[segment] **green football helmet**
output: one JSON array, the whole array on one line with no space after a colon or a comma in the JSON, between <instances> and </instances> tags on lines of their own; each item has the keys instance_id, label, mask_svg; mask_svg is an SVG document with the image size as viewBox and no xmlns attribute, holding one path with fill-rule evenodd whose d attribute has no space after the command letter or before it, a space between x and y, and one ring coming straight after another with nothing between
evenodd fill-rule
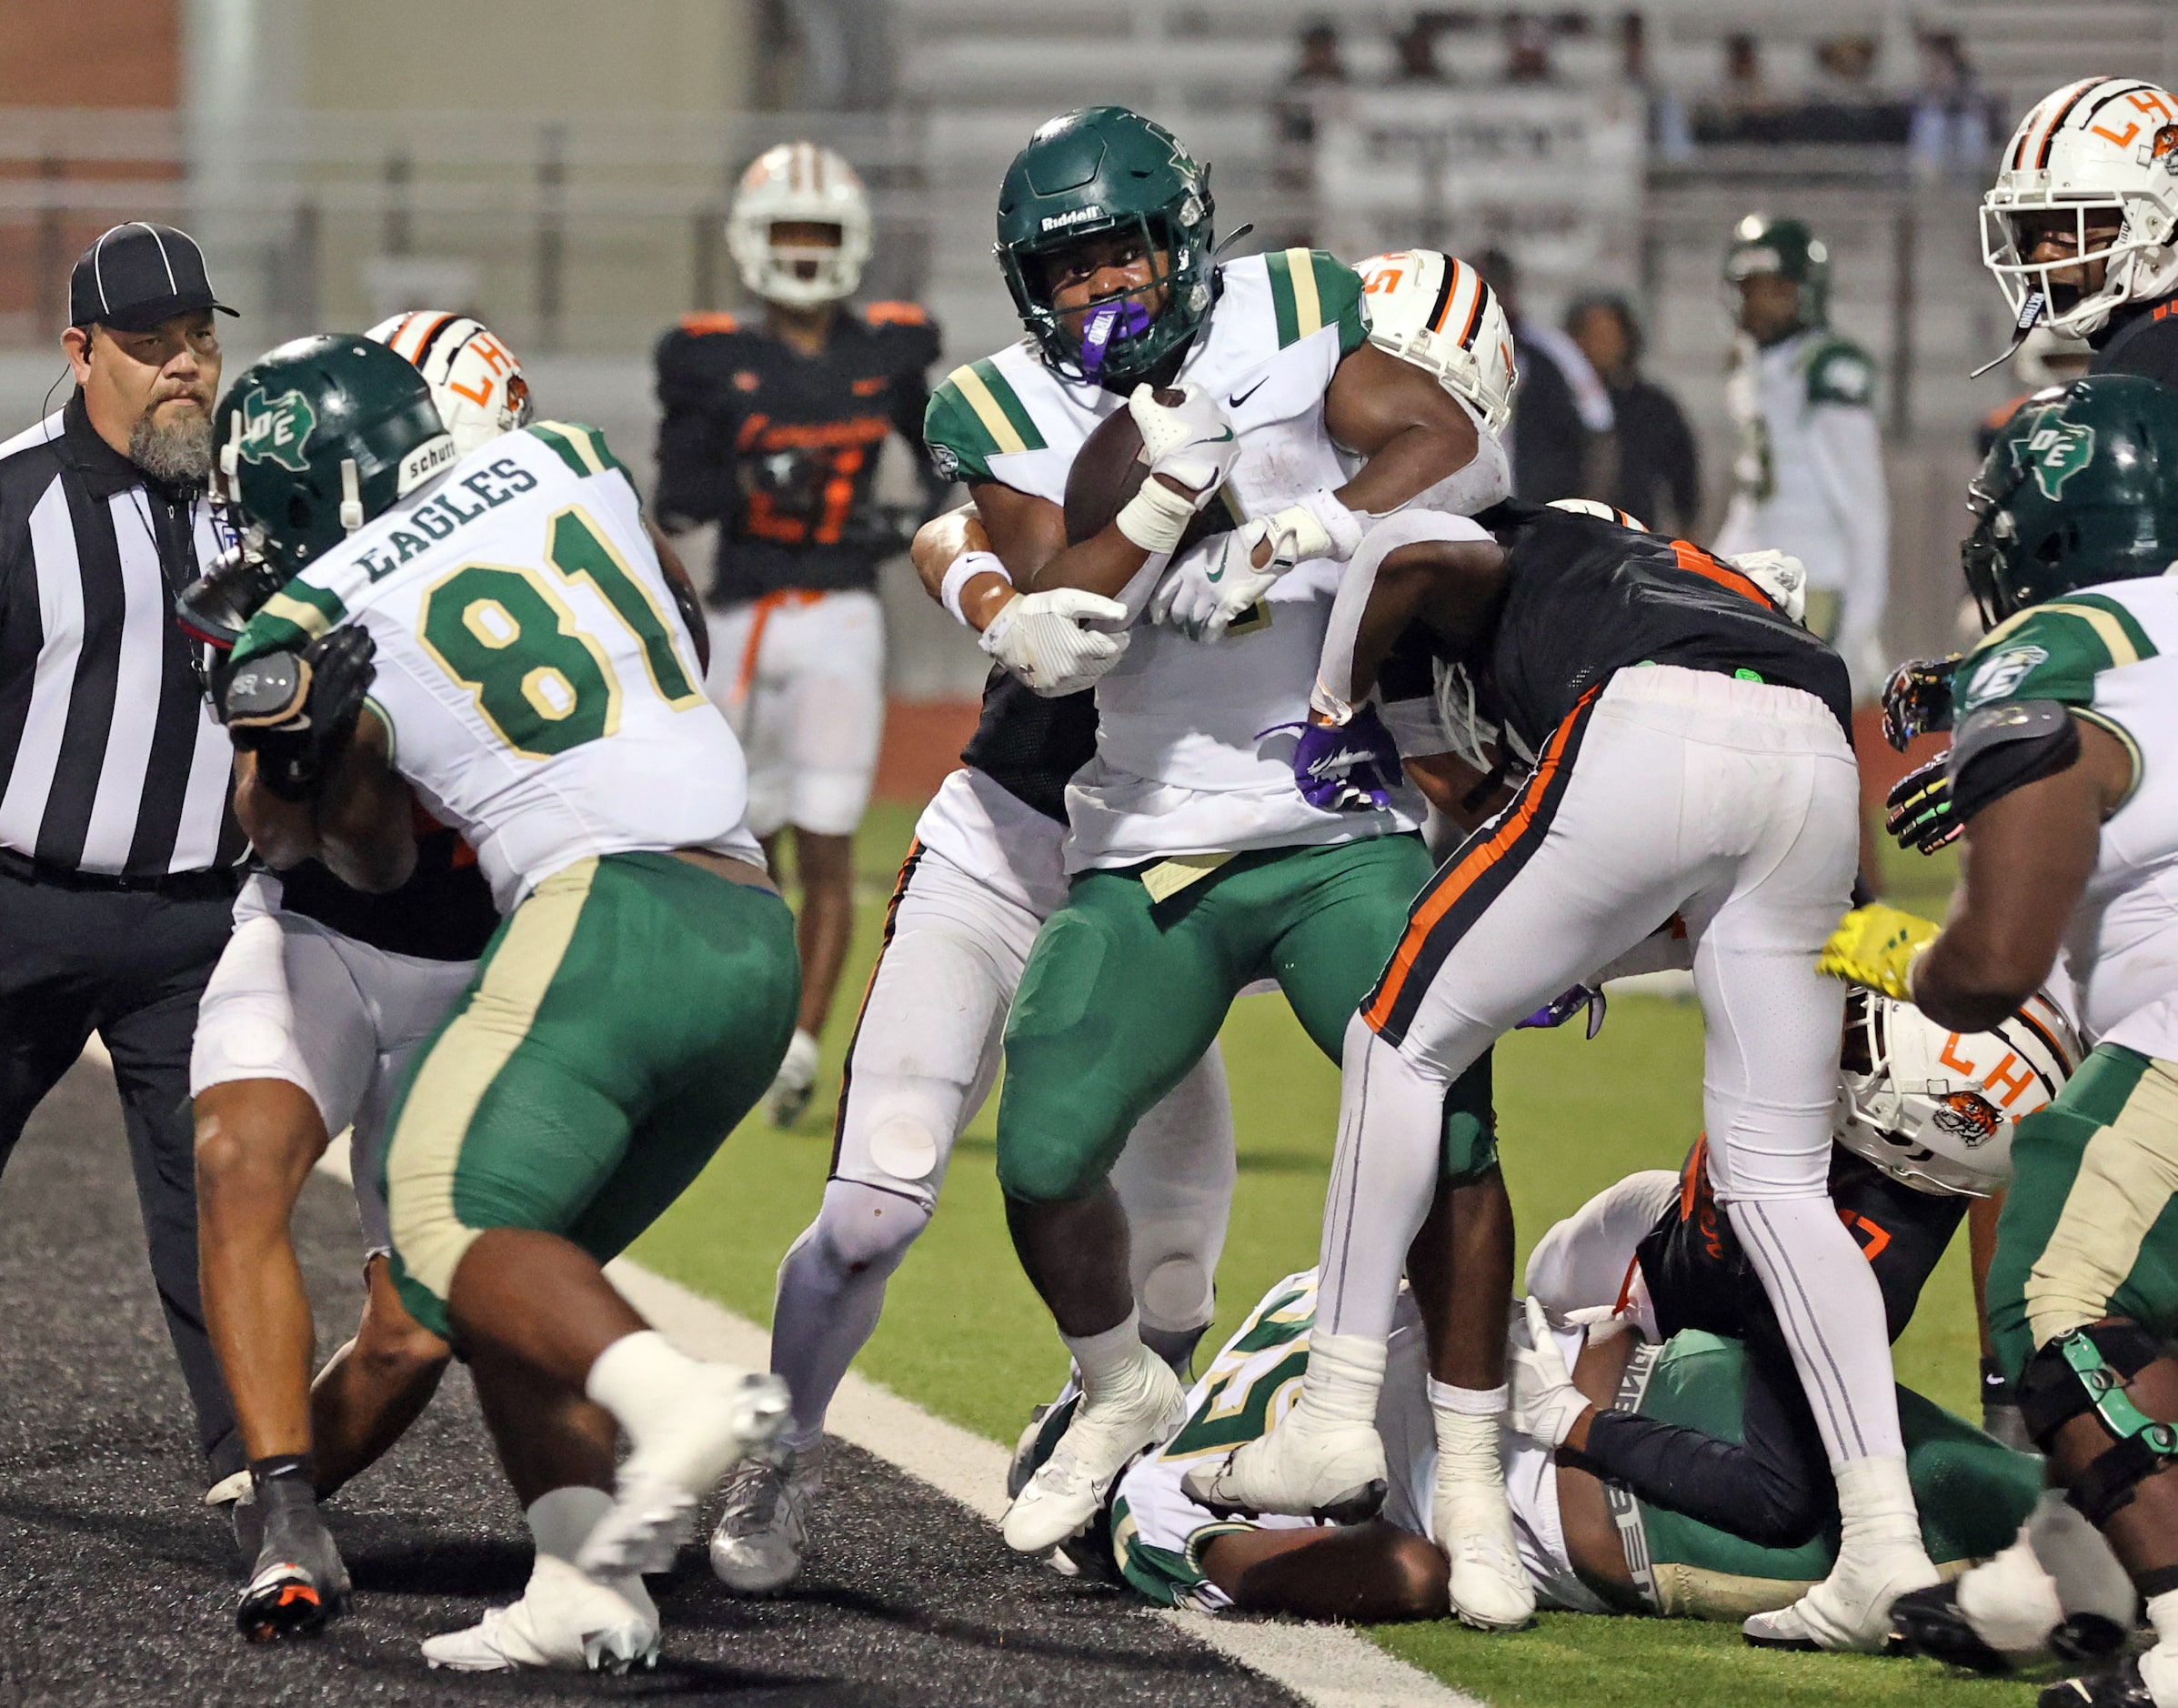
<instances>
[{"instance_id":1,"label":"green football helmet","mask_svg":"<svg viewBox=\"0 0 2178 1708\"><path fill-rule=\"evenodd\" d=\"M1182 347L1206 319L1212 302L1212 200L1208 167L1194 161L1164 127L1123 106L1079 108L1039 126L1004 175L998 214L996 252L1019 314L1049 366L1069 379L1092 378L1107 386L1131 385ZM1082 337L1067 330L1051 306L1045 277L1049 259L1085 237L1115 232L1139 232L1151 255L1164 254L1169 263L1146 286L1116 299L1094 347L1085 353ZM1165 302L1152 314L1139 299L1165 286Z\"/></svg>"},{"instance_id":2,"label":"green football helmet","mask_svg":"<svg viewBox=\"0 0 2178 1708\"><path fill-rule=\"evenodd\" d=\"M1798 285L1798 326L1803 329L1826 326L1830 275L1828 249L1803 220L1751 213L1737 224L1724 260L1723 277L1734 291L1747 278L1762 275L1779 275Z\"/></svg>"},{"instance_id":3,"label":"green football helmet","mask_svg":"<svg viewBox=\"0 0 2178 1708\"><path fill-rule=\"evenodd\" d=\"M415 365L385 346L354 335L318 335L290 341L256 360L230 387L216 417L215 497L229 508L246 551L260 554L283 578L291 577L458 459L458 452L434 404L429 385Z\"/></svg>"},{"instance_id":4,"label":"green football helmet","mask_svg":"<svg viewBox=\"0 0 2178 1708\"><path fill-rule=\"evenodd\" d=\"M2141 376L2114 374L2087 377L2036 394L2019 407L1999 435L1968 491L1975 525L1961 549L1966 578L1987 627L2078 588L2112 581L2161 576L2178 565L2178 392Z\"/></svg>"}]
</instances>

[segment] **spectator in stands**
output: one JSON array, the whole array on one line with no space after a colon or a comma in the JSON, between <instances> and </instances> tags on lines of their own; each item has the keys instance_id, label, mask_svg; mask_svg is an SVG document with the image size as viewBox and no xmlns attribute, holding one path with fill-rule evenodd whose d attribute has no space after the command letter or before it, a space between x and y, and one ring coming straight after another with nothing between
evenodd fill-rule
<instances>
[{"instance_id":1,"label":"spectator in stands","mask_svg":"<svg viewBox=\"0 0 2178 1708\"><path fill-rule=\"evenodd\" d=\"M1551 61L1551 26L1548 21L1517 10L1505 13L1501 26L1506 53L1504 81L1514 85L1549 83L1555 77Z\"/></svg>"},{"instance_id":2,"label":"spectator in stands","mask_svg":"<svg viewBox=\"0 0 2178 1708\"><path fill-rule=\"evenodd\" d=\"M1735 33L1725 36L1723 78L1719 105L1726 114L1747 116L1774 111L1777 103L1765 85L1758 39L1750 33Z\"/></svg>"},{"instance_id":3,"label":"spectator in stands","mask_svg":"<svg viewBox=\"0 0 2178 1708\"><path fill-rule=\"evenodd\" d=\"M1654 529L1691 537L1697 525L1700 507L1699 455L1694 435L1674 397L1641 374L1641 331L1626 299L1615 294L1599 293L1578 299L1566 316L1566 331L1611 395L1615 477L1607 487L1591 493L1634 515Z\"/></svg>"},{"instance_id":4,"label":"spectator in stands","mask_svg":"<svg viewBox=\"0 0 2178 1708\"><path fill-rule=\"evenodd\" d=\"M1647 103L1649 139L1661 159L1682 162L1692 153L1692 136L1685 107L1675 93L1654 78L1648 59L1645 18L1638 10L1621 14L1617 25L1621 75L1626 84L1641 94Z\"/></svg>"},{"instance_id":5,"label":"spectator in stands","mask_svg":"<svg viewBox=\"0 0 2178 1708\"><path fill-rule=\"evenodd\" d=\"M1322 121L1338 114L1347 98L1347 75L1337 26L1327 19L1308 25L1298 37L1299 57L1274 109L1276 141L1272 167L1274 184L1290 197L1304 203L1314 192L1314 150ZM1289 201L1288 207L1303 216L1266 235L1288 246L1310 245L1309 208Z\"/></svg>"},{"instance_id":6,"label":"spectator in stands","mask_svg":"<svg viewBox=\"0 0 2178 1708\"><path fill-rule=\"evenodd\" d=\"M1926 180L1941 177L1951 172L1977 173L1983 167L1991 148L1992 117L1990 96L1979 87L1973 70L1956 33L1924 31L1918 39L1920 85L1913 100L1909 139L1916 173Z\"/></svg>"},{"instance_id":7,"label":"spectator in stands","mask_svg":"<svg viewBox=\"0 0 2178 1708\"><path fill-rule=\"evenodd\" d=\"M1451 81L1436 59L1436 41L1440 26L1438 19L1426 13L1417 13L1406 29L1392 39L1397 60L1396 79L1403 83L1448 83Z\"/></svg>"},{"instance_id":8,"label":"spectator in stands","mask_svg":"<svg viewBox=\"0 0 2178 1708\"><path fill-rule=\"evenodd\" d=\"M1815 56L1819 74L1816 86L1818 98L1832 104L1862 104L1874 97L1872 80L1876 58L1876 43L1873 37L1863 34L1848 34L1828 38L1818 45Z\"/></svg>"},{"instance_id":9,"label":"spectator in stands","mask_svg":"<svg viewBox=\"0 0 2178 1708\"><path fill-rule=\"evenodd\" d=\"M1498 294L1513 334L1520 374L1508 446L1516 496L1542 504L1566 497L1604 497L1599 488L1615 478L1612 436L1615 425L1611 395L1577 344L1556 327L1521 315L1516 265L1502 249L1485 250L1475 262L1485 282Z\"/></svg>"}]
</instances>

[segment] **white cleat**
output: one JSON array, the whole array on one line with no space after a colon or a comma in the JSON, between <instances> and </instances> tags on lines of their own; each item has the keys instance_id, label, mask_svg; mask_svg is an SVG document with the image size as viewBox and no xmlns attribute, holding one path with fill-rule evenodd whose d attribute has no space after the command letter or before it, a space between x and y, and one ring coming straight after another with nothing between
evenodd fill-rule
<instances>
[{"instance_id":1,"label":"white cleat","mask_svg":"<svg viewBox=\"0 0 2178 1708\"><path fill-rule=\"evenodd\" d=\"M476 1673L534 1670L597 1671L617 1673L655 1665L658 1652L659 1625L656 1608L638 1579L626 1578L608 1584L591 1578L563 1559L539 1555L522 1599L507 1607L488 1609L478 1625L424 1641L422 1651L430 1667Z\"/></svg>"},{"instance_id":2,"label":"white cleat","mask_svg":"<svg viewBox=\"0 0 2178 1708\"><path fill-rule=\"evenodd\" d=\"M762 1594L778 1589L798 1574L808 1549L809 1511L822 1487L822 1443L799 1451L786 1449L747 1460L733 1471L726 1482L723 1511L710 1541L709 1556L715 1574L729 1589L742 1594Z\"/></svg>"},{"instance_id":3,"label":"white cleat","mask_svg":"<svg viewBox=\"0 0 2178 1708\"><path fill-rule=\"evenodd\" d=\"M1537 1609L1533 1587L1519 1557L1508 1501L1501 1486L1462 1484L1450 1490L1440 1489L1433 1502L1432 1528L1436 1541L1450 1560L1450 1597L1452 1613L1463 1623L1482 1631L1514 1631L1531 1623Z\"/></svg>"},{"instance_id":4,"label":"white cleat","mask_svg":"<svg viewBox=\"0 0 2178 1708\"><path fill-rule=\"evenodd\" d=\"M1885 1648L1892 1633L1892 1607L1901 1595L1936 1584L1940 1577L1923 1549L1894 1546L1875 1558L1856 1562L1842 1559L1830 1575L1794 1603L1776 1612L1751 1615L1741 1626L1746 1642L1757 1647L1877 1653Z\"/></svg>"},{"instance_id":5,"label":"white cleat","mask_svg":"<svg viewBox=\"0 0 2178 1708\"><path fill-rule=\"evenodd\" d=\"M1098 1401L1085 1398L1049 1460L1038 1468L1007 1510L1001 1531L1008 1546L1019 1553L1044 1554L1083 1532L1093 1520L1115 1480L1138 1453L1169 1440L1186 1420L1185 1391L1171 1369L1153 1353L1142 1349L1132 1379Z\"/></svg>"},{"instance_id":6,"label":"white cleat","mask_svg":"<svg viewBox=\"0 0 2178 1708\"><path fill-rule=\"evenodd\" d=\"M796 1030L773 1082L766 1095L768 1114L773 1125L782 1130L793 1129L812 1100L820 1058L818 1040L808 1031Z\"/></svg>"},{"instance_id":7,"label":"white cleat","mask_svg":"<svg viewBox=\"0 0 2178 1708\"><path fill-rule=\"evenodd\" d=\"M1372 1424L1357 1422L1312 1423L1297 1406L1268 1433L1221 1458L1195 1465L1182 1479L1186 1494L1219 1515L1277 1513L1308 1517L1333 1523L1357 1523L1374 1516L1382 1504L1388 1485L1383 1442Z\"/></svg>"},{"instance_id":8,"label":"white cleat","mask_svg":"<svg viewBox=\"0 0 2178 1708\"><path fill-rule=\"evenodd\" d=\"M618 1470L614 1504L586 1539L576 1562L582 1570L601 1580L669 1569L699 1502L734 1463L769 1446L790 1415L788 1388L778 1378L721 1364L701 1365L669 1412L644 1421L641 1441Z\"/></svg>"}]
</instances>

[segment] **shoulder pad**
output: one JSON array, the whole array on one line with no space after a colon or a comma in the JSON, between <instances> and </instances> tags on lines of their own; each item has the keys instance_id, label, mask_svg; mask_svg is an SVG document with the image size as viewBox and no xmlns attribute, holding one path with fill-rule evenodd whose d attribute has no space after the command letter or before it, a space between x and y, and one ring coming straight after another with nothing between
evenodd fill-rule
<instances>
[{"instance_id":1,"label":"shoulder pad","mask_svg":"<svg viewBox=\"0 0 2178 1708\"><path fill-rule=\"evenodd\" d=\"M1962 823L2002 797L2027 784L2068 769L2082 751L2078 727L2067 708L2054 699L2010 700L1971 714L1957 728L1946 767L1952 782L1953 812Z\"/></svg>"},{"instance_id":2,"label":"shoulder pad","mask_svg":"<svg viewBox=\"0 0 2178 1708\"><path fill-rule=\"evenodd\" d=\"M1875 376L1872 361L1860 347L1843 340L1831 340L1818 347L1808 361L1808 401L1812 404L1832 403L1867 407L1872 405Z\"/></svg>"},{"instance_id":3,"label":"shoulder pad","mask_svg":"<svg viewBox=\"0 0 2178 1708\"><path fill-rule=\"evenodd\" d=\"M861 312L866 322L873 327L889 326L919 327L929 324L929 316L920 305L906 301L879 301L865 305Z\"/></svg>"},{"instance_id":4,"label":"shoulder pad","mask_svg":"<svg viewBox=\"0 0 2178 1708\"><path fill-rule=\"evenodd\" d=\"M708 311L693 313L683 316L677 327L683 333L692 337L700 337L736 333L742 330L741 322L731 313Z\"/></svg>"}]
</instances>

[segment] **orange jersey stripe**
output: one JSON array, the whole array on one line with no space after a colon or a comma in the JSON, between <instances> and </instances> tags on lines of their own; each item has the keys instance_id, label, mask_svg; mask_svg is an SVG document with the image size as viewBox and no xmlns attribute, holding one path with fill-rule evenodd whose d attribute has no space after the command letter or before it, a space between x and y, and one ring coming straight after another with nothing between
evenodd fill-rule
<instances>
[{"instance_id":1,"label":"orange jersey stripe","mask_svg":"<svg viewBox=\"0 0 2178 1708\"><path fill-rule=\"evenodd\" d=\"M1680 568L1701 577L1767 608L1773 608L1773 602L1749 578L1687 541L1674 540L1671 545Z\"/></svg>"}]
</instances>

